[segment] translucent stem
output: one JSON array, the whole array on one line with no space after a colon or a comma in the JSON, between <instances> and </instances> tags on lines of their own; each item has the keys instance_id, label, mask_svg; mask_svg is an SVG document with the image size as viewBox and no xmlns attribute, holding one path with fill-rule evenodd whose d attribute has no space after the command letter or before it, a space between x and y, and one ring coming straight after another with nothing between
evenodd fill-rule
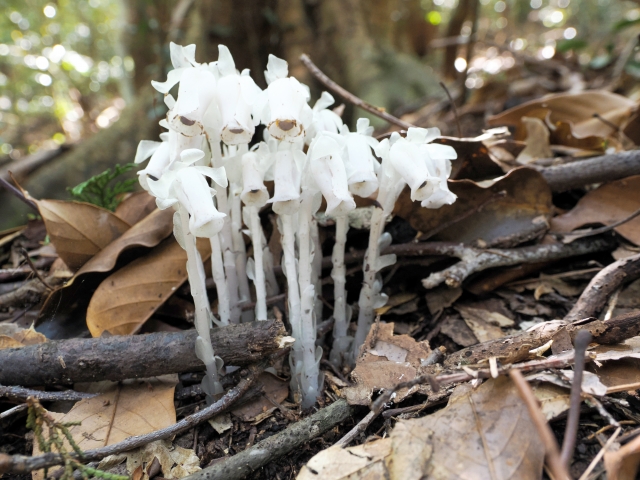
<instances>
[{"instance_id":1,"label":"translucent stem","mask_svg":"<svg viewBox=\"0 0 640 480\"><path fill-rule=\"evenodd\" d=\"M265 277L263 257L262 232L262 228L258 211L258 207L247 207L250 219L250 229L252 238L255 269L254 274L254 284L256 292L256 306L255 311L257 320L267 320L266 293Z\"/></svg>"},{"instance_id":2,"label":"translucent stem","mask_svg":"<svg viewBox=\"0 0 640 480\"><path fill-rule=\"evenodd\" d=\"M334 320L333 337L334 339L331 354L331 361L338 368L342 366L344 354L347 352L350 342L347 336L350 318L347 318L347 314L346 291L345 287L346 281L346 269L344 261L345 249L347 234L349 228L348 217L345 215L336 218L336 227L335 242L332 253L332 262L333 266L331 274L334 285L334 310L333 314Z\"/></svg>"},{"instance_id":3,"label":"translucent stem","mask_svg":"<svg viewBox=\"0 0 640 480\"><path fill-rule=\"evenodd\" d=\"M381 235L383 233L386 215L381 208L376 208L372 214L370 234L367 251L365 255L363 265L364 279L360 293L359 300L359 313L356 334L353 342L351 363L354 363L359 351L360 346L364 343L374 319L374 284L377 272L376 268L380 252L378 242Z\"/></svg>"},{"instance_id":4,"label":"translucent stem","mask_svg":"<svg viewBox=\"0 0 640 480\"><path fill-rule=\"evenodd\" d=\"M322 294L322 281L321 277L322 273L322 248L320 240L318 222L312 214L310 227L311 237L313 245L312 275L311 280L315 287L315 318L322 321L323 317L323 303L320 297Z\"/></svg>"},{"instance_id":5,"label":"translucent stem","mask_svg":"<svg viewBox=\"0 0 640 480\"><path fill-rule=\"evenodd\" d=\"M215 283L218 297L218 314L222 325L228 325L230 322L230 309L229 290L225 275L223 256L220 244L219 233L210 238L211 252L212 275Z\"/></svg>"},{"instance_id":6,"label":"translucent stem","mask_svg":"<svg viewBox=\"0 0 640 480\"><path fill-rule=\"evenodd\" d=\"M203 384L209 386L206 390L209 398L223 392L218 377L217 366L210 335L211 319L210 308L206 291L204 271L200 255L196 246L196 240L189 230L189 213L180 205L179 210L180 224L184 241L184 247L187 254L187 269L190 287L195 306L195 327L198 333L198 338L196 342L196 353L198 357L206 365L207 379Z\"/></svg>"},{"instance_id":7,"label":"translucent stem","mask_svg":"<svg viewBox=\"0 0 640 480\"><path fill-rule=\"evenodd\" d=\"M314 194L303 190L299 216L298 234L299 244L299 279L301 302L302 335L301 339L303 355L303 370L301 378L302 388L302 407L307 408L315 404L318 395L319 383L319 360L316 356L316 347L315 343L316 337L314 308L315 298L315 288L311 281L312 271L310 223L313 212Z\"/></svg>"},{"instance_id":8,"label":"translucent stem","mask_svg":"<svg viewBox=\"0 0 640 480\"><path fill-rule=\"evenodd\" d=\"M292 380L291 384L294 391L300 392L301 388L299 380L299 371L302 367L302 343L298 340L302 338L301 311L300 295L296 263L295 244L295 238L292 215L280 215L282 230L282 242L284 266L284 270L287 280L289 321L292 329L292 335L296 340L293 345L290 362L292 369Z\"/></svg>"},{"instance_id":9,"label":"translucent stem","mask_svg":"<svg viewBox=\"0 0 640 480\"><path fill-rule=\"evenodd\" d=\"M234 184L231 189L231 233L233 249L237 274L237 283L239 290L239 302L249 302L251 299L251 292L248 277L246 271L247 256L246 252L246 248L242 232L242 206L240 197L241 187ZM253 313L249 310L242 312L242 321L253 321Z\"/></svg>"}]
</instances>

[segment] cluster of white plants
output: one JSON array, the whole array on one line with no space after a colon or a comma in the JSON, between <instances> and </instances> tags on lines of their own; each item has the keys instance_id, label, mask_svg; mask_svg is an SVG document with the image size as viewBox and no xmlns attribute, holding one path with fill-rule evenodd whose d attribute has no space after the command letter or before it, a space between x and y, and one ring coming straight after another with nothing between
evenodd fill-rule
<instances>
[{"instance_id":1,"label":"cluster of white plants","mask_svg":"<svg viewBox=\"0 0 640 480\"><path fill-rule=\"evenodd\" d=\"M324 197L327 215L336 219L336 240L332 256L335 300L334 311L334 339L330 359L336 365L352 363L372 324L375 309L386 303L379 271L395 262L395 256L379 254L392 240L383 228L403 187L409 184L412 199L431 209L456 200L447 187L451 159L457 158L453 148L429 143L439 135L438 129L411 128L404 139L397 133L378 143L366 118L358 119L356 132L351 132L338 115L327 108L335 101L326 91L311 109L309 88L288 75L288 63L270 54L265 75L267 88L261 91L247 71L238 72L229 50L220 44L218 61L206 64L195 62L195 44L184 47L171 43L172 69L165 82L151 82L164 96L169 112L160 123L167 131L160 135L162 142L141 141L135 158L136 164L150 158L146 168L138 172L141 185L155 197L159 208L174 207L174 235L187 254L189 281L196 308L195 325L198 332L196 351L208 370L202 386L210 401L223 392L218 375L223 362L215 355L210 340L210 327L267 318L266 298L279 292L272 266L275 260L267 246L258 211L269 204L278 217L278 228L281 234L283 271L287 279L288 317L295 340L290 361L293 387L305 408L315 404L322 382L319 364L323 350L316 348L316 318L323 310L319 297L321 256L316 215ZM347 213L356 207L353 196L376 198L378 208L373 212L369 245L364 263L364 281L360 295L356 338L349 336L351 309L346 301L344 256L348 225ZM206 290L204 266L196 245L196 236L208 239L211 246L211 265L218 298L218 319L212 314ZM265 125L264 140L249 148L258 124ZM255 299L255 312L241 312L240 305ZM251 238L253 257L248 259L243 233ZM264 181L274 181L274 193L271 199ZM179 83L177 100L168 92Z\"/></svg>"}]
</instances>

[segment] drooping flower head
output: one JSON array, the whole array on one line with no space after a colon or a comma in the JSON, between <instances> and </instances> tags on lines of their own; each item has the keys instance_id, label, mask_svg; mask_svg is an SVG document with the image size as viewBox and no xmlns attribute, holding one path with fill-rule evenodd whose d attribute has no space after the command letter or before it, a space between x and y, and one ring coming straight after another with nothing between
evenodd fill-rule
<instances>
[{"instance_id":1,"label":"drooping flower head","mask_svg":"<svg viewBox=\"0 0 640 480\"><path fill-rule=\"evenodd\" d=\"M310 144L313 139L319 132L326 131L333 133L338 133L343 125L342 118L333 111L328 108L335 103L334 97L324 90L312 109L312 120L305 133L305 143Z\"/></svg>"},{"instance_id":2,"label":"drooping flower head","mask_svg":"<svg viewBox=\"0 0 640 480\"><path fill-rule=\"evenodd\" d=\"M276 139L292 142L304 136L305 130L311 122L313 115L308 103L310 96L309 89L293 77L288 77L288 65L286 61L270 54L265 75L268 86L261 100L257 105L257 114L262 118L262 122L266 125L270 135Z\"/></svg>"},{"instance_id":3,"label":"drooping flower head","mask_svg":"<svg viewBox=\"0 0 640 480\"><path fill-rule=\"evenodd\" d=\"M225 214L218 212L214 205L213 198L214 191L209 187L205 177L208 177L222 186L228 185L224 168L215 168L192 165L204 157L204 151L196 149L189 149L181 153L181 161L176 163L173 169L165 171L161 179L148 181L149 192L156 197L157 208L164 209L179 204L186 209L189 214L189 230L194 236L208 238L218 233L223 227Z\"/></svg>"},{"instance_id":4,"label":"drooping flower head","mask_svg":"<svg viewBox=\"0 0 640 480\"><path fill-rule=\"evenodd\" d=\"M308 156L309 165L306 186L310 188L316 188L321 192L327 203L326 215L344 215L349 211L355 209L355 202L349 191L344 161L342 155L345 145L344 138L340 135L332 134L328 132L321 132L314 139L309 147Z\"/></svg>"},{"instance_id":5,"label":"drooping flower head","mask_svg":"<svg viewBox=\"0 0 640 480\"><path fill-rule=\"evenodd\" d=\"M265 205L269 199L269 192L264 184L265 176L271 164L275 159L264 142L261 142L256 148L242 156L242 175L243 189L241 195L241 199L245 205L250 206L261 207Z\"/></svg>"},{"instance_id":6,"label":"drooping flower head","mask_svg":"<svg viewBox=\"0 0 640 480\"><path fill-rule=\"evenodd\" d=\"M219 45L219 58L216 63L219 73L217 100L221 117L221 140L228 145L248 144L254 133L255 127L259 122L259 118L252 119L252 109L261 92L259 88L249 74L249 69L244 69L241 74L236 70L233 58L228 48L223 45Z\"/></svg>"},{"instance_id":7,"label":"drooping flower head","mask_svg":"<svg viewBox=\"0 0 640 480\"><path fill-rule=\"evenodd\" d=\"M451 203L455 200L455 196L445 195L445 189L448 193L446 178L451 170L446 168L447 162L458 157L455 151L451 146L430 143L441 134L438 128L425 129L421 128L408 128L406 139L394 132L390 139L390 159L393 166L411 188L411 200L424 202L424 206L436 205L440 206L442 201ZM433 196L437 193L437 200ZM434 201L429 201L433 197Z\"/></svg>"},{"instance_id":8,"label":"drooping flower head","mask_svg":"<svg viewBox=\"0 0 640 480\"><path fill-rule=\"evenodd\" d=\"M298 145L285 142L281 142L277 147L275 152L274 177L274 196L267 202L273 204L273 211L280 215L296 213L299 209L301 188L301 176L307 160L307 156Z\"/></svg>"},{"instance_id":9,"label":"drooping flower head","mask_svg":"<svg viewBox=\"0 0 640 480\"><path fill-rule=\"evenodd\" d=\"M347 126L343 125L340 132L345 139L346 143L345 168L346 168L349 190L353 194L365 198L373 194L378 188L378 179L376 174L379 168L378 162L373 154L372 149L376 148L379 142L371 136L374 128L370 126L368 118L360 118L357 122L357 132L350 132Z\"/></svg>"}]
</instances>

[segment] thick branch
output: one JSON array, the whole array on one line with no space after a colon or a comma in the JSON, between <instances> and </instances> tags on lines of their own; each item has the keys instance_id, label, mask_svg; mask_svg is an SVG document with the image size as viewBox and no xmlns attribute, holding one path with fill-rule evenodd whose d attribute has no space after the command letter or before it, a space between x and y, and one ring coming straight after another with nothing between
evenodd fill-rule
<instances>
[{"instance_id":1,"label":"thick branch","mask_svg":"<svg viewBox=\"0 0 640 480\"><path fill-rule=\"evenodd\" d=\"M349 406L344 399L340 399L331 405L320 410L314 414L290 426L286 429L223 461L185 478L185 480L238 480L250 477L252 473L261 467L307 444L313 439L327 431L343 421L353 413L354 407Z\"/></svg>"},{"instance_id":2,"label":"thick branch","mask_svg":"<svg viewBox=\"0 0 640 480\"><path fill-rule=\"evenodd\" d=\"M565 164L537 169L547 181L554 192L559 192L595 183L603 183L640 174L640 150L629 151L600 156L584 160L577 161Z\"/></svg>"},{"instance_id":3,"label":"thick branch","mask_svg":"<svg viewBox=\"0 0 640 480\"><path fill-rule=\"evenodd\" d=\"M204 364L196 357L194 345L197 334L195 329L183 332L164 332L131 336L116 336L91 339L75 339L56 341L14 349L0 350L0 384L29 386L69 384L102 380L118 381L128 378L139 378L171 373L178 373L201 370ZM278 319L216 328L210 332L214 350L228 365L243 365L254 362L283 348L283 340L286 335L283 324Z\"/></svg>"},{"instance_id":4,"label":"thick branch","mask_svg":"<svg viewBox=\"0 0 640 480\"><path fill-rule=\"evenodd\" d=\"M491 268L554 260L614 249L616 245L614 239L607 237L579 240L569 244L554 243L509 249L480 249L459 245L443 244L441 248L436 244L425 244L424 252L436 251L430 254L452 255L461 259L458 263L442 271L434 273L422 281L424 288L430 289L444 283L451 287L459 286L471 274Z\"/></svg>"},{"instance_id":5,"label":"thick branch","mask_svg":"<svg viewBox=\"0 0 640 480\"><path fill-rule=\"evenodd\" d=\"M564 319L570 322L589 317L596 317L605 306L610 297L622 284L636 279L640 277L640 253L633 256L621 259L609 265L598 273L591 281L583 292L574 306Z\"/></svg>"}]
</instances>

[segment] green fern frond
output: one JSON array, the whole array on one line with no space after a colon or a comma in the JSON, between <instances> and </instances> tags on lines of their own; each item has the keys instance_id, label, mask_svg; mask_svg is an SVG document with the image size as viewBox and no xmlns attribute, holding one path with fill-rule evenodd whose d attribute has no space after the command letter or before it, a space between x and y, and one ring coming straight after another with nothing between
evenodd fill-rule
<instances>
[{"instance_id":1,"label":"green fern frond","mask_svg":"<svg viewBox=\"0 0 640 480\"><path fill-rule=\"evenodd\" d=\"M121 201L122 194L133 191L133 186L137 183L137 179L129 179L117 182L112 186L108 186L112 181L136 167L135 163L131 163L120 166L119 164L115 165L114 170L110 168L103 172L87 180L72 188L67 188L74 200L86 202L114 211Z\"/></svg>"}]
</instances>

